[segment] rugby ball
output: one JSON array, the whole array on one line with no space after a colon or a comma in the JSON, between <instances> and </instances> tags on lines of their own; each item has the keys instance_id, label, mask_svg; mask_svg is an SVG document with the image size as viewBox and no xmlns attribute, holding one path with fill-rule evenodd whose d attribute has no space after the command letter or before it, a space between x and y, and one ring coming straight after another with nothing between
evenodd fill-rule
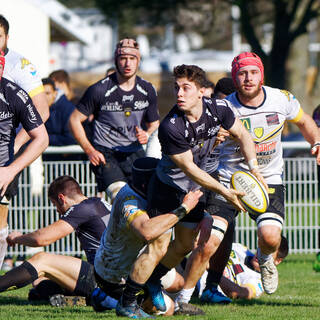
<instances>
[{"instance_id":1,"label":"rugby ball","mask_svg":"<svg viewBox=\"0 0 320 320\"><path fill-rule=\"evenodd\" d=\"M151 315L158 315L169 316L173 315L174 311L174 301L164 292L162 292L164 297L164 299L166 306L166 310L164 311L160 311L153 305L150 295L142 304L142 309L147 313Z\"/></svg>"},{"instance_id":2,"label":"rugby ball","mask_svg":"<svg viewBox=\"0 0 320 320\"><path fill-rule=\"evenodd\" d=\"M248 172L240 171L236 171L232 176L230 181L232 188L236 190L245 192L244 196L239 197L239 199L246 210L250 213L254 215L258 215L264 213L267 209L269 205L269 199L267 191L264 187L257 179L254 175Z\"/></svg>"}]
</instances>

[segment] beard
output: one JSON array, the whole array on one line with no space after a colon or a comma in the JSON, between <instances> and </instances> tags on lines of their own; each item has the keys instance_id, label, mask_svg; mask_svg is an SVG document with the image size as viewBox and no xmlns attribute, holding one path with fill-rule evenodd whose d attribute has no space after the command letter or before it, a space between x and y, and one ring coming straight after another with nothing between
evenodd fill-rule
<instances>
[{"instance_id":1,"label":"beard","mask_svg":"<svg viewBox=\"0 0 320 320\"><path fill-rule=\"evenodd\" d=\"M262 85L260 83L257 88L254 91L250 92L249 92L245 90L241 87L238 87L238 91L240 95L241 96L242 96L247 99L253 99L259 95L262 89Z\"/></svg>"}]
</instances>

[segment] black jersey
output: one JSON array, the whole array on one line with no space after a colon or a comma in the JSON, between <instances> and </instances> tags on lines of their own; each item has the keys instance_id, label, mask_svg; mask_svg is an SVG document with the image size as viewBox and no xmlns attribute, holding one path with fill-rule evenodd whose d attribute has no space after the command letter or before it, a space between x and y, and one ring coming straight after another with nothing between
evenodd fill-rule
<instances>
[{"instance_id":1,"label":"black jersey","mask_svg":"<svg viewBox=\"0 0 320 320\"><path fill-rule=\"evenodd\" d=\"M184 113L175 105L161 123L159 129L159 138L162 150L162 158L157 167L157 175L162 182L186 192L198 187L196 183L186 176L182 170L176 166L174 162L170 159L169 155L179 154L191 150L193 155L193 161L198 167L204 170L210 152L216 139L217 134L221 126L227 130L231 128L235 120L234 112L229 108L227 100L218 100L207 98L203 98L203 112L200 118L197 122L192 123L188 121Z\"/></svg>"},{"instance_id":2,"label":"black jersey","mask_svg":"<svg viewBox=\"0 0 320 320\"><path fill-rule=\"evenodd\" d=\"M111 206L103 199L95 197L91 197L74 206L70 207L60 218L62 220L67 222L74 228L81 245L81 248L85 251L88 262L93 264L96 251L100 244L101 237L108 223L111 210Z\"/></svg>"},{"instance_id":3,"label":"black jersey","mask_svg":"<svg viewBox=\"0 0 320 320\"><path fill-rule=\"evenodd\" d=\"M32 101L28 94L20 87L16 84L4 78L0 79L0 166L7 166L13 161L14 149L14 141L16 134L16 129L21 122L23 128L27 131L27 132L41 125L42 121L40 116L32 102Z\"/></svg>"},{"instance_id":4,"label":"black jersey","mask_svg":"<svg viewBox=\"0 0 320 320\"><path fill-rule=\"evenodd\" d=\"M87 116L94 113L93 144L102 146L122 152L136 152L141 146L136 137L136 127L145 128L145 123L153 122L159 119L156 92L153 86L148 82L137 76L134 88L130 91L125 91L120 88L116 76L116 72L108 77L100 81L89 87L80 101L77 108L80 112Z\"/></svg>"}]
</instances>

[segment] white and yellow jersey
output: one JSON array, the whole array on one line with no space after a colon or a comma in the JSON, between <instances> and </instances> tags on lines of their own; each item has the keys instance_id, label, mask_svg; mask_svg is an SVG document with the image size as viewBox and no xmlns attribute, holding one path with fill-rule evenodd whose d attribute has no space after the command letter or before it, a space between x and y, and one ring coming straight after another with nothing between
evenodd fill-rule
<instances>
[{"instance_id":1,"label":"white and yellow jersey","mask_svg":"<svg viewBox=\"0 0 320 320\"><path fill-rule=\"evenodd\" d=\"M239 243L233 243L231 253L227 264L222 275L227 278L231 281L241 286L249 286L253 291L255 298L258 298L264 291L262 286L261 277L260 273L253 270L246 265L246 261L248 257L252 257L253 253L248 250L248 248Z\"/></svg>"},{"instance_id":2,"label":"white and yellow jersey","mask_svg":"<svg viewBox=\"0 0 320 320\"><path fill-rule=\"evenodd\" d=\"M281 136L285 121L297 122L302 118L303 111L298 100L288 91L272 88L267 86L263 86L265 98L262 104L257 107L244 106L238 99L236 92L225 98L231 102L231 107L234 113L242 122L251 135L255 143L258 163L260 171L268 184L281 184L282 180L283 164ZM231 175L238 170L248 170L247 164L242 154L238 143L234 139L230 138L222 145L220 155L219 173L221 180L226 182L230 181Z\"/></svg>"},{"instance_id":3,"label":"white and yellow jersey","mask_svg":"<svg viewBox=\"0 0 320 320\"><path fill-rule=\"evenodd\" d=\"M96 253L94 264L96 271L103 280L113 283L122 283L127 277L141 249L144 247L145 243L141 237L131 229L130 224L138 217L147 213L146 212L147 201L139 195L127 184L119 191L114 201L108 225L103 234L101 240L100 245Z\"/></svg>"},{"instance_id":4,"label":"white and yellow jersey","mask_svg":"<svg viewBox=\"0 0 320 320\"><path fill-rule=\"evenodd\" d=\"M5 67L3 77L17 84L27 92L31 98L44 91L42 83L41 78L35 66L27 59L18 53L9 49L5 56Z\"/></svg>"}]
</instances>

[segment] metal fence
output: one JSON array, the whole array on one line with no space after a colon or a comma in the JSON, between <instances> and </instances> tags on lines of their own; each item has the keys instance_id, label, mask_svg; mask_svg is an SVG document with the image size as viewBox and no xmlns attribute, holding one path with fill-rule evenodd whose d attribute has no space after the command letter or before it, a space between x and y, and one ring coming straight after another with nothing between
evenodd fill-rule
<instances>
[{"instance_id":1,"label":"metal fence","mask_svg":"<svg viewBox=\"0 0 320 320\"><path fill-rule=\"evenodd\" d=\"M317 167L315 158L285 158L284 180L286 187L286 217L284 229L284 233L288 238L291 253L310 253L319 251L319 238L320 232L319 221ZM48 200L47 196L48 186L53 179L61 175L71 175L79 182L84 193L88 196L95 196L95 176L89 171L89 161L44 161L44 184L42 194L38 196L31 196L30 169L26 169L21 173L18 194L12 201L9 212L9 231L16 230L23 232L29 232L47 225L58 219L58 214ZM247 245L250 249L255 249L257 245L256 225L247 214L239 214L237 219L236 236L235 240ZM68 237L46 247L44 250L60 254L77 255L83 254L74 233ZM8 249L10 254L14 255L33 254L32 249L21 246L17 246ZM54 153L66 150L70 152L79 152L78 148L64 149L51 148L46 152Z\"/></svg>"}]
</instances>

